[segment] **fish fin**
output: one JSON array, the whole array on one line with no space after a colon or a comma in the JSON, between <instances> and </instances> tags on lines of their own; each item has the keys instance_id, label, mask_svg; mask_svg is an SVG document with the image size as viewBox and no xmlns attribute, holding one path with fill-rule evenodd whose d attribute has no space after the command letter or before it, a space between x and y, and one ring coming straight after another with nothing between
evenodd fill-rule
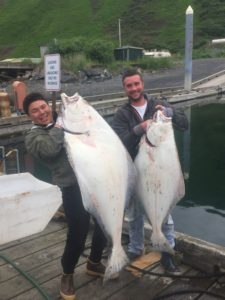
<instances>
[{"instance_id":1,"label":"fish fin","mask_svg":"<svg viewBox=\"0 0 225 300\"><path fill-rule=\"evenodd\" d=\"M108 261L108 264L106 269L104 278L103 280L104 282L110 279L116 278L115 277L115 276L129 261L129 260L124 250L121 245L116 246L118 247L113 247L111 255Z\"/></svg>"},{"instance_id":2,"label":"fish fin","mask_svg":"<svg viewBox=\"0 0 225 300\"><path fill-rule=\"evenodd\" d=\"M167 240L161 230L156 232L153 231L151 237L151 244L154 249L159 251L162 252L167 252L173 255L175 254L175 252L173 248L172 248Z\"/></svg>"},{"instance_id":3,"label":"fish fin","mask_svg":"<svg viewBox=\"0 0 225 300\"><path fill-rule=\"evenodd\" d=\"M77 97L80 96L77 92L72 96L68 96L67 94L63 93L60 94L60 96L66 98L66 97L71 98Z\"/></svg>"}]
</instances>

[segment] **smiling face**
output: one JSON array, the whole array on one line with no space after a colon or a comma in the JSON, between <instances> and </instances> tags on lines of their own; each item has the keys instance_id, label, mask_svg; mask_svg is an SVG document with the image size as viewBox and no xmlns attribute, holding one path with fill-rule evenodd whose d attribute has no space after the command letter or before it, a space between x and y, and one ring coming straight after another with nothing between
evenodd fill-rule
<instances>
[{"instance_id":1,"label":"smiling face","mask_svg":"<svg viewBox=\"0 0 225 300\"><path fill-rule=\"evenodd\" d=\"M34 124L41 125L47 125L53 122L52 113L51 107L43 100L40 99L35 101L30 104L28 110L28 114L31 119L34 123Z\"/></svg>"},{"instance_id":2,"label":"smiling face","mask_svg":"<svg viewBox=\"0 0 225 300\"><path fill-rule=\"evenodd\" d=\"M137 105L137 104L140 105L144 104L145 100L143 96L144 83L140 76L138 75L132 75L134 76L129 76L124 78L123 84L125 92L132 104Z\"/></svg>"}]
</instances>

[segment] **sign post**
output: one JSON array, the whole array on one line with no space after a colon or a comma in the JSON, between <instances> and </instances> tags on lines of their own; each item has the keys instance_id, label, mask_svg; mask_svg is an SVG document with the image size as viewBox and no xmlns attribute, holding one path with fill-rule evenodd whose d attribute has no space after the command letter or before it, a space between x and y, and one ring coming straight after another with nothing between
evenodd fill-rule
<instances>
[{"instance_id":1,"label":"sign post","mask_svg":"<svg viewBox=\"0 0 225 300\"><path fill-rule=\"evenodd\" d=\"M58 54L51 54L49 55L45 55L45 81L45 87L46 91L51 91L52 93L52 108L53 114L56 110L56 92L59 91L60 91L61 87L60 83L61 75L61 64L60 55Z\"/></svg>"}]
</instances>

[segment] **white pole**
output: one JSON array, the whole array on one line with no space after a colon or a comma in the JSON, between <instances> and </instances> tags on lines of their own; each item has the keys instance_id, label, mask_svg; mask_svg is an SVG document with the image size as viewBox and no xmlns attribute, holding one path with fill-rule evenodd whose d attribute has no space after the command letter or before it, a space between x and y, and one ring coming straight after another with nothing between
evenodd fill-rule
<instances>
[{"instance_id":1,"label":"white pole","mask_svg":"<svg viewBox=\"0 0 225 300\"><path fill-rule=\"evenodd\" d=\"M122 44L121 41L121 19L117 20L119 21L118 26L119 24L119 46L120 48Z\"/></svg>"},{"instance_id":2,"label":"white pole","mask_svg":"<svg viewBox=\"0 0 225 300\"><path fill-rule=\"evenodd\" d=\"M184 89L188 91L190 91L192 86L192 58L193 38L193 10L191 6L189 6L186 11L186 21L185 40L185 76Z\"/></svg>"}]
</instances>

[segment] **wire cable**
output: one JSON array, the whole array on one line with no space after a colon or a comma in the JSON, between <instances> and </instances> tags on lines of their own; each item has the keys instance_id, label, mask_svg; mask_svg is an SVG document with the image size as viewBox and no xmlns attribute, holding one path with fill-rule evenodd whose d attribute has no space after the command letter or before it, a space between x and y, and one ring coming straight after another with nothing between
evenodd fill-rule
<instances>
[{"instance_id":1,"label":"wire cable","mask_svg":"<svg viewBox=\"0 0 225 300\"><path fill-rule=\"evenodd\" d=\"M26 272L20 268L9 258L1 253L0 254L0 258L1 258L5 261L11 265L22 275L38 290L43 297L43 298L47 300L51 300L51 298L49 296L41 287L32 277L31 275L30 275Z\"/></svg>"},{"instance_id":2,"label":"wire cable","mask_svg":"<svg viewBox=\"0 0 225 300\"><path fill-rule=\"evenodd\" d=\"M180 275L160 273L147 270L141 269L137 267L130 264L129 267L130 267L144 274L144 275L149 274L147 275L152 275L160 277L180 278L189 279L197 279L214 278L214 277L216 278L225 276L225 272L221 272L208 274L196 276L197 275Z\"/></svg>"},{"instance_id":3,"label":"wire cable","mask_svg":"<svg viewBox=\"0 0 225 300\"><path fill-rule=\"evenodd\" d=\"M201 290L188 290L186 291L178 291L171 293L170 293L160 296L155 297L151 300L162 300L168 298L172 296L180 295L191 294L204 294L209 295L215 297L215 299L225 299L225 296L220 295L213 292Z\"/></svg>"}]
</instances>

